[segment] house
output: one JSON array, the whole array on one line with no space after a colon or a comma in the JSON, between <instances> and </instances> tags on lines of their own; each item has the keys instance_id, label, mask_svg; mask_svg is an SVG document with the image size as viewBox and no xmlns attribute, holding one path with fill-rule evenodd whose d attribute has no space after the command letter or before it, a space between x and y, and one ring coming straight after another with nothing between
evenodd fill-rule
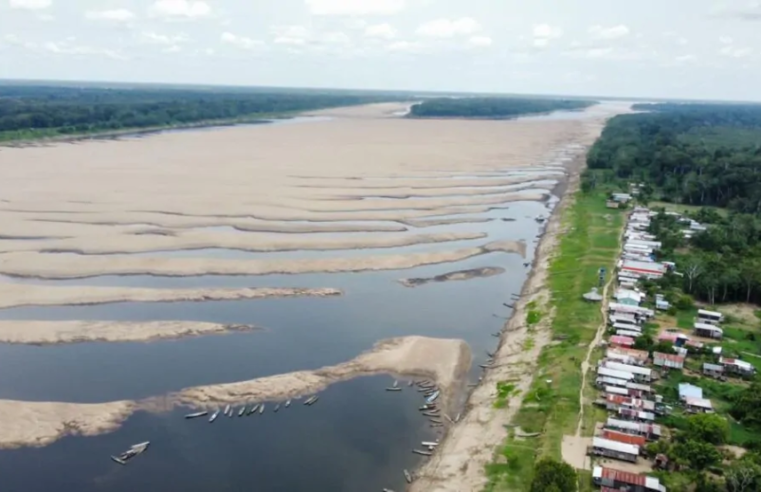
<instances>
[{"instance_id":1,"label":"house","mask_svg":"<svg viewBox=\"0 0 761 492\"><path fill-rule=\"evenodd\" d=\"M650 492L666 492L666 487L660 484L659 478L627 472L605 467L594 466L592 478L595 485L602 487L602 491Z\"/></svg>"},{"instance_id":2,"label":"house","mask_svg":"<svg viewBox=\"0 0 761 492\"><path fill-rule=\"evenodd\" d=\"M619 347L612 347L607 350L606 353L610 358L613 354L623 354L632 358L638 361L638 365L646 365L649 359L649 355L647 351L643 350L639 350Z\"/></svg>"},{"instance_id":3,"label":"house","mask_svg":"<svg viewBox=\"0 0 761 492\"><path fill-rule=\"evenodd\" d=\"M645 422L651 422L655 420L655 414L652 412L643 411L627 408L622 407L617 410L619 416L625 419L640 421Z\"/></svg>"},{"instance_id":4,"label":"house","mask_svg":"<svg viewBox=\"0 0 761 492\"><path fill-rule=\"evenodd\" d=\"M719 378L724 376L724 367L721 365L708 363L704 363L702 371L704 375L715 378Z\"/></svg>"},{"instance_id":5,"label":"house","mask_svg":"<svg viewBox=\"0 0 761 492\"><path fill-rule=\"evenodd\" d=\"M604 386L604 391L606 394L606 399L608 395L616 395L620 396L629 397L629 390L624 387L611 385Z\"/></svg>"},{"instance_id":6,"label":"house","mask_svg":"<svg viewBox=\"0 0 761 492\"><path fill-rule=\"evenodd\" d=\"M592 441L592 445L588 450L588 454L592 454L598 456L603 456L629 462L636 463L641 450L638 445L627 444L599 437L593 437Z\"/></svg>"},{"instance_id":7,"label":"house","mask_svg":"<svg viewBox=\"0 0 761 492\"><path fill-rule=\"evenodd\" d=\"M604 427L610 429L631 434L645 437L649 441L655 441L659 440L662 434L661 426L657 424L653 424L617 419L614 417L608 417Z\"/></svg>"},{"instance_id":8,"label":"house","mask_svg":"<svg viewBox=\"0 0 761 492\"><path fill-rule=\"evenodd\" d=\"M658 352L654 352L653 357L654 365L671 369L683 369L684 365L685 357L675 354L666 354Z\"/></svg>"},{"instance_id":9,"label":"house","mask_svg":"<svg viewBox=\"0 0 761 492\"><path fill-rule=\"evenodd\" d=\"M631 194L625 193L613 193L611 196L611 200L616 202L625 204L629 202L632 198Z\"/></svg>"},{"instance_id":10,"label":"house","mask_svg":"<svg viewBox=\"0 0 761 492\"><path fill-rule=\"evenodd\" d=\"M639 235L636 237L629 237L627 240L627 244L639 246L644 246L650 248L654 250L662 248L662 243L659 241L652 240L641 237Z\"/></svg>"},{"instance_id":11,"label":"house","mask_svg":"<svg viewBox=\"0 0 761 492\"><path fill-rule=\"evenodd\" d=\"M608 410L616 410L620 408L626 408L644 411L655 411L655 402L648 400L639 399L615 394L608 394L606 397L606 406Z\"/></svg>"},{"instance_id":12,"label":"house","mask_svg":"<svg viewBox=\"0 0 761 492\"><path fill-rule=\"evenodd\" d=\"M713 413L712 404L710 400L702 398L696 398L688 397L684 399L685 407L688 412L695 413Z\"/></svg>"},{"instance_id":13,"label":"house","mask_svg":"<svg viewBox=\"0 0 761 492\"><path fill-rule=\"evenodd\" d=\"M618 371L627 372L633 374L636 381L643 382L650 382L652 378L652 370L649 368L618 363L614 361L604 361L603 363L604 367Z\"/></svg>"},{"instance_id":14,"label":"house","mask_svg":"<svg viewBox=\"0 0 761 492\"><path fill-rule=\"evenodd\" d=\"M626 380L609 377L601 376L602 377L597 377L595 383L597 387L602 388L612 386L624 388L627 386L628 382Z\"/></svg>"},{"instance_id":15,"label":"house","mask_svg":"<svg viewBox=\"0 0 761 492\"><path fill-rule=\"evenodd\" d=\"M620 204L617 202L613 200L607 200L606 203L606 207L612 209L618 209Z\"/></svg>"},{"instance_id":16,"label":"house","mask_svg":"<svg viewBox=\"0 0 761 492\"><path fill-rule=\"evenodd\" d=\"M697 321L703 323L717 325L722 322L723 318L722 313L708 310L699 309L698 312Z\"/></svg>"},{"instance_id":17,"label":"house","mask_svg":"<svg viewBox=\"0 0 761 492\"><path fill-rule=\"evenodd\" d=\"M663 264L655 262L642 262L640 261L624 260L621 266L621 270L635 274L637 274L640 278L644 277L645 278L658 279L662 277L666 271L666 268Z\"/></svg>"},{"instance_id":18,"label":"house","mask_svg":"<svg viewBox=\"0 0 761 492\"><path fill-rule=\"evenodd\" d=\"M637 391L642 395L653 395L654 393L652 386L633 382L627 382L625 386L627 389Z\"/></svg>"},{"instance_id":19,"label":"house","mask_svg":"<svg viewBox=\"0 0 761 492\"><path fill-rule=\"evenodd\" d=\"M711 324L704 323L698 322L694 322L694 335L706 338L721 339L723 335L723 330L720 328Z\"/></svg>"},{"instance_id":20,"label":"house","mask_svg":"<svg viewBox=\"0 0 761 492\"><path fill-rule=\"evenodd\" d=\"M642 328L638 325L625 322L617 322L613 324L612 328L616 330L624 330L640 332L642 331Z\"/></svg>"},{"instance_id":21,"label":"house","mask_svg":"<svg viewBox=\"0 0 761 492\"><path fill-rule=\"evenodd\" d=\"M703 398L703 391L701 388L688 383L679 383L678 388L679 396L680 400L684 401L688 398Z\"/></svg>"},{"instance_id":22,"label":"house","mask_svg":"<svg viewBox=\"0 0 761 492\"><path fill-rule=\"evenodd\" d=\"M669 302L665 300L661 299L656 299L656 309L659 310L664 311L669 310L671 306Z\"/></svg>"},{"instance_id":23,"label":"house","mask_svg":"<svg viewBox=\"0 0 761 492\"><path fill-rule=\"evenodd\" d=\"M613 378L628 381L633 381L635 378L634 374L629 372L616 370L602 366L597 368L597 372L598 376L610 377Z\"/></svg>"},{"instance_id":24,"label":"house","mask_svg":"<svg viewBox=\"0 0 761 492\"><path fill-rule=\"evenodd\" d=\"M609 305L609 311L617 315L620 314L633 314L638 320L647 319L651 318L655 316L655 312L652 310L647 308L636 306L628 306L618 303L610 302Z\"/></svg>"},{"instance_id":25,"label":"house","mask_svg":"<svg viewBox=\"0 0 761 492\"><path fill-rule=\"evenodd\" d=\"M608 320L610 324L618 323L622 323L637 324L637 320L634 314L620 313L622 314L613 314L608 317Z\"/></svg>"},{"instance_id":26,"label":"house","mask_svg":"<svg viewBox=\"0 0 761 492\"><path fill-rule=\"evenodd\" d=\"M634 346L635 342L634 338L620 335L615 335L610 337L609 341L611 345L619 347L629 347Z\"/></svg>"},{"instance_id":27,"label":"house","mask_svg":"<svg viewBox=\"0 0 761 492\"><path fill-rule=\"evenodd\" d=\"M616 431L614 430L603 430L602 438L624 443L636 445L640 447L640 451L647 443L646 437Z\"/></svg>"},{"instance_id":28,"label":"house","mask_svg":"<svg viewBox=\"0 0 761 492\"><path fill-rule=\"evenodd\" d=\"M616 330L616 335L620 336L631 337L636 338L642 336L642 333L638 331L626 330Z\"/></svg>"},{"instance_id":29,"label":"house","mask_svg":"<svg viewBox=\"0 0 761 492\"><path fill-rule=\"evenodd\" d=\"M720 357L719 362L724 368L725 374L735 375L743 377L750 377L756 374L756 368L750 363L737 359Z\"/></svg>"}]
</instances>

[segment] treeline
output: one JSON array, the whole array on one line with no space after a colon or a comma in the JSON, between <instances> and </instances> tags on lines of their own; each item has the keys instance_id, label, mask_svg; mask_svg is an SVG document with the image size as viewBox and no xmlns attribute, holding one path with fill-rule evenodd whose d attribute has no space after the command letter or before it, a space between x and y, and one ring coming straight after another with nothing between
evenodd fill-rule
<instances>
[{"instance_id":1,"label":"treeline","mask_svg":"<svg viewBox=\"0 0 761 492\"><path fill-rule=\"evenodd\" d=\"M620 115L610 121L587 157L589 170L584 175L584 188L592 188L601 180L622 180L647 182L655 188L658 197L664 201L693 205L725 207L735 211L757 214L761 212L761 105L713 105L709 104L687 105L661 104L657 105L639 105L635 108L654 110L650 113ZM742 141L731 137L734 131L747 136Z\"/></svg>"},{"instance_id":2,"label":"treeline","mask_svg":"<svg viewBox=\"0 0 761 492\"><path fill-rule=\"evenodd\" d=\"M63 87L18 85L0 85L0 140L33 137L37 135L53 136L154 127L185 125L206 121L247 119L324 108L395 100L399 100L399 95L344 93L333 91L269 91L230 89L196 89L141 87L133 88Z\"/></svg>"},{"instance_id":3,"label":"treeline","mask_svg":"<svg viewBox=\"0 0 761 492\"><path fill-rule=\"evenodd\" d=\"M544 113L561 110L579 110L591 106L595 102L576 100L541 99L495 97L467 97L463 98L440 98L428 99L413 106L409 116L423 118L448 117L495 119L504 119L529 114Z\"/></svg>"}]
</instances>

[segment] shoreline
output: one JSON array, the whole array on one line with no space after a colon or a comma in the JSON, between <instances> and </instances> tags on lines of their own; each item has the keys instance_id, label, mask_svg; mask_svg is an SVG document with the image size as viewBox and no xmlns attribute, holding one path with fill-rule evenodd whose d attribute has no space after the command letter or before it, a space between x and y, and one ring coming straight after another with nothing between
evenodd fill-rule
<instances>
[{"instance_id":1,"label":"shoreline","mask_svg":"<svg viewBox=\"0 0 761 492\"><path fill-rule=\"evenodd\" d=\"M531 270L522 287L520 296L510 317L504 324L492 366L484 371L483 377L467 397L463 418L446 432L436 454L416 471L417 478L407 490L411 492L460 492L464 490L481 490L489 483L484 468L494 460L494 453L507 434L505 429L519 409L519 404L508 401L508 407L501 409L495 408L497 382L510 381L515 387L513 396L522 397L530 386L535 375L533 368L543 348L551 342L549 328L551 314L532 328L525 327L525 320L532 302L543 307L549 300L550 291L546 281L550 261L558 246L564 212L569 208L579 187L581 174L590 145L584 145L584 152L569 164L566 179L560 181L553 192L563 190L557 205L553 210L536 248L536 252ZM525 348L529 339L534 340L532 349ZM515 373L510 369L513 365L520 366Z\"/></svg>"}]
</instances>

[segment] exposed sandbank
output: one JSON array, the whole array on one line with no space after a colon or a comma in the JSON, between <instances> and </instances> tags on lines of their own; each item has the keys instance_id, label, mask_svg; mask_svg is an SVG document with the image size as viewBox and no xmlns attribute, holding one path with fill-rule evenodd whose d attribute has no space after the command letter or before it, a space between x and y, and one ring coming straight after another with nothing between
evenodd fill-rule
<instances>
[{"instance_id":1,"label":"exposed sandbank","mask_svg":"<svg viewBox=\"0 0 761 492\"><path fill-rule=\"evenodd\" d=\"M399 254L346 258L275 260L241 259L234 260L209 258L157 258L124 256L110 257L106 255L94 256L47 254L32 252L13 252L0 255L0 274L13 276L55 279L78 278L106 275L141 275L180 276L215 275L251 275L352 272L405 269L426 265L460 261L475 256L496 252L517 253L525 257L526 243L511 241L489 242L481 247L464 248L450 251L436 251L429 253Z\"/></svg>"},{"instance_id":2,"label":"exposed sandbank","mask_svg":"<svg viewBox=\"0 0 761 492\"><path fill-rule=\"evenodd\" d=\"M167 289L85 286L51 286L45 285L0 283L0 309L25 306L82 305L90 305L123 302L189 302L235 300L258 299L274 297L322 297L337 296L342 294L341 290L330 288L231 288Z\"/></svg>"},{"instance_id":3,"label":"exposed sandbank","mask_svg":"<svg viewBox=\"0 0 761 492\"><path fill-rule=\"evenodd\" d=\"M451 272L427 278L412 278L400 279L399 282L406 287L417 287L432 283L467 280L475 278L483 278L498 275L505 273L505 269L497 267L486 267L480 268Z\"/></svg>"},{"instance_id":4,"label":"exposed sandbank","mask_svg":"<svg viewBox=\"0 0 761 492\"><path fill-rule=\"evenodd\" d=\"M380 341L370 350L347 362L310 371L301 371L232 383L188 388L165 396L152 398L138 402L124 401L96 404L77 404L57 402L33 402L0 400L0 415L13 416L0 426L0 448L47 445L66 435L96 435L117 429L126 418L138 409L153 411L167 411L178 405L200 408L212 408L220 405L257 401L282 400L321 391L331 384L359 377L386 373L404 377L420 377L435 380L442 392L441 402L445 407L460 387L463 375L469 370L471 359L470 349L464 341L411 336Z\"/></svg>"},{"instance_id":5,"label":"exposed sandbank","mask_svg":"<svg viewBox=\"0 0 761 492\"><path fill-rule=\"evenodd\" d=\"M361 236L353 238L339 237L335 238L307 236L296 236L284 239L273 235L250 233L242 234L230 232L178 231L170 235L158 235L112 234L99 238L95 243L92 237L81 237L44 241L0 241L0 252L16 251L67 252L90 255L200 249L211 248L218 248L257 252L265 252L307 250L330 250L384 248L391 248L422 244L429 244L463 240L481 239L487 236L483 233L452 233L405 235Z\"/></svg>"},{"instance_id":6,"label":"exposed sandbank","mask_svg":"<svg viewBox=\"0 0 761 492\"><path fill-rule=\"evenodd\" d=\"M187 321L155 321L133 322L101 321L54 321L0 320L0 343L36 345L47 345L98 341L107 342L127 342L148 341L214 334L221 334L236 331L248 331L256 329L253 325L227 324Z\"/></svg>"}]
</instances>

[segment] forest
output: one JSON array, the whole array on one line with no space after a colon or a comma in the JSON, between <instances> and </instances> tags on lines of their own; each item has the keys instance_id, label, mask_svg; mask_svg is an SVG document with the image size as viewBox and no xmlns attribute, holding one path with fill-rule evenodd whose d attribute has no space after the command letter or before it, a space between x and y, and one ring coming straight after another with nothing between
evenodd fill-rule
<instances>
[{"instance_id":1,"label":"forest","mask_svg":"<svg viewBox=\"0 0 761 492\"><path fill-rule=\"evenodd\" d=\"M580 110L595 104L590 101L551 99L512 98L500 97L469 97L467 98L438 98L428 99L413 106L410 113L410 117L425 118L450 117L490 119L505 119L528 114L545 113L560 110Z\"/></svg>"},{"instance_id":2,"label":"forest","mask_svg":"<svg viewBox=\"0 0 761 492\"><path fill-rule=\"evenodd\" d=\"M625 189L631 181L646 183L640 200L644 202L660 201L692 206L687 215L709 228L687 240L680 231L686 227L670 215L660 214L652 221L651 230L663 243L661 258L676 261L682 277L668 275L663 282L679 288L688 295L711 304L723 302L761 302L761 105L675 104L635 106L649 112L617 116L611 120L588 155L588 168L584 173L582 187L587 190L606 184L618 183L619 189Z\"/></svg>"},{"instance_id":3,"label":"forest","mask_svg":"<svg viewBox=\"0 0 761 492\"><path fill-rule=\"evenodd\" d=\"M365 93L333 91L262 90L234 88L192 88L149 86L119 86L115 87L77 86L11 85L1 84L0 89L0 141L52 136L110 132L132 129L184 126L208 122L239 122L315 109L396 100L406 97L395 94Z\"/></svg>"}]
</instances>

